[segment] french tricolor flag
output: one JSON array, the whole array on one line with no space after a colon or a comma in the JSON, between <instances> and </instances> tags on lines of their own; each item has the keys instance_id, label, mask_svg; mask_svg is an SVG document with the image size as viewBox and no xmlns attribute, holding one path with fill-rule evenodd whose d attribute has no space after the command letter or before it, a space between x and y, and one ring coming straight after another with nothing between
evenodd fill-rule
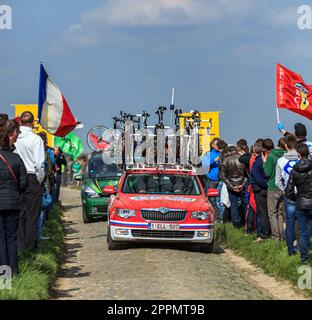
<instances>
[{"instance_id":1,"label":"french tricolor flag","mask_svg":"<svg viewBox=\"0 0 312 320\"><path fill-rule=\"evenodd\" d=\"M45 130L53 135L60 137L64 137L70 132L74 130L77 125L77 122L72 113L67 103L65 98L62 93L58 87L49 76L41 63L40 70L39 92L38 105L38 115L39 121L42 126Z\"/></svg>"}]
</instances>

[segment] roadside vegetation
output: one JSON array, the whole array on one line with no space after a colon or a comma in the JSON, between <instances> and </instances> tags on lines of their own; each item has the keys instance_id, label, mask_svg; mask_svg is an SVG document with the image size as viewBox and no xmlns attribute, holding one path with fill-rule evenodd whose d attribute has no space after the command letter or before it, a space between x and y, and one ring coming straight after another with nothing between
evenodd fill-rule
<instances>
[{"instance_id":1,"label":"roadside vegetation","mask_svg":"<svg viewBox=\"0 0 312 320\"><path fill-rule=\"evenodd\" d=\"M302 275L298 274L298 269L301 265L300 258L299 254L289 258L286 243L283 241L275 241L270 239L262 242L255 242L257 236L253 235L246 235L244 230L237 230L230 224L217 225L216 233L217 231L217 242L239 254L255 265L263 269L265 273L281 280L289 280L297 289L298 278ZM312 290L306 290L306 293L312 296Z\"/></svg>"},{"instance_id":2,"label":"roadside vegetation","mask_svg":"<svg viewBox=\"0 0 312 320\"><path fill-rule=\"evenodd\" d=\"M35 254L24 252L20 257L20 274L13 278L11 291L10 289L0 290L0 300L41 300L49 298L49 291L56 278L58 267L60 260L63 241L63 230L61 220L61 207L57 205L49 212L49 217L45 229L45 234L50 237L50 240L42 241L39 244L39 248Z\"/></svg>"}]
</instances>

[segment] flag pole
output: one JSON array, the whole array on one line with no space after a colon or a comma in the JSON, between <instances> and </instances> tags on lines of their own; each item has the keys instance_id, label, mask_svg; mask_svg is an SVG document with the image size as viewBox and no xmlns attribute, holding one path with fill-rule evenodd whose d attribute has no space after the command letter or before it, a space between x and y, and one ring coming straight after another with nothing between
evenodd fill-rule
<instances>
[{"instance_id":1,"label":"flag pole","mask_svg":"<svg viewBox=\"0 0 312 320\"><path fill-rule=\"evenodd\" d=\"M278 98L278 69L279 65L277 63L276 66L276 103L277 101L276 106L276 111L277 121L278 125L280 122L280 118L278 104L279 106L278 101L279 101Z\"/></svg>"},{"instance_id":2,"label":"flag pole","mask_svg":"<svg viewBox=\"0 0 312 320\"><path fill-rule=\"evenodd\" d=\"M280 121L279 109L277 106L276 108L277 122L279 125Z\"/></svg>"}]
</instances>

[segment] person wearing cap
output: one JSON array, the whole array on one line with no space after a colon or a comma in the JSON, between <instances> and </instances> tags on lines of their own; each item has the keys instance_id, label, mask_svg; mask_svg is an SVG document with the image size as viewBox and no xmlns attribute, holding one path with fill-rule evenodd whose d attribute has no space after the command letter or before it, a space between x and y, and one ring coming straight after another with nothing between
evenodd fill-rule
<instances>
[{"instance_id":1,"label":"person wearing cap","mask_svg":"<svg viewBox=\"0 0 312 320\"><path fill-rule=\"evenodd\" d=\"M312 155L312 142L307 140L307 131L306 126L301 123L296 123L294 127L294 135L296 136L298 145L299 144L301 143L305 143L308 147L310 152L310 155ZM284 129L284 125L283 123L279 123L278 125L278 129L285 137L291 134Z\"/></svg>"}]
</instances>

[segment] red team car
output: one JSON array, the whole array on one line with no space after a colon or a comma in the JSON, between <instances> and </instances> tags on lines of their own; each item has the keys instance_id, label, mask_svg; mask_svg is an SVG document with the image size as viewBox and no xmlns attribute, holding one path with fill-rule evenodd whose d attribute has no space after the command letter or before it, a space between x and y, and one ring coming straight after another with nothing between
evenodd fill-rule
<instances>
[{"instance_id":1,"label":"red team car","mask_svg":"<svg viewBox=\"0 0 312 320\"><path fill-rule=\"evenodd\" d=\"M210 204L198 177L192 170L187 170L181 167L168 168L164 167L160 168L133 168L125 171L119 183L117 191L113 186L106 186L103 191L112 195L109 207L107 240L109 250L123 249L124 244L131 242L138 242L153 241L195 243L200 244L201 250L207 253L213 251L214 239L214 210Z\"/></svg>"}]
</instances>

